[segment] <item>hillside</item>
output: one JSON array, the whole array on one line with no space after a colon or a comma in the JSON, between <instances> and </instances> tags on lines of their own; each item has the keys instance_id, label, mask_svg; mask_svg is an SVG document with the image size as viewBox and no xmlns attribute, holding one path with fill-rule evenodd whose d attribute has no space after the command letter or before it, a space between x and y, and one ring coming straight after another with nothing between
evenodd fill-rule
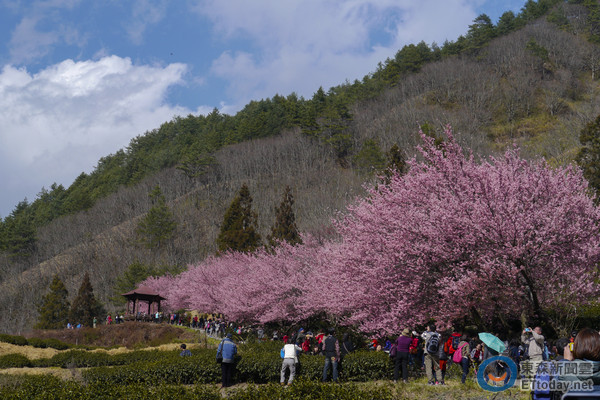
<instances>
[{"instance_id":1,"label":"hillside","mask_svg":"<svg viewBox=\"0 0 600 400\"><path fill-rule=\"evenodd\" d=\"M355 197L363 192L363 183L373 182L373 173L385 165L385 153L396 143L408 158L415 154L419 125L430 135L440 136L444 125L452 124L461 144L480 156L491 155L515 142L527 158L545 157L557 165L573 162L579 147L579 131L600 113L597 69L600 65L600 48L589 41L588 9L582 5L559 2L547 15L479 44L444 56L431 49L428 61L387 79L385 88L366 94L378 76L391 73L391 59L366 81L318 92L311 101L289 99L281 104L298 104L296 118L280 123L253 125L263 103L251 103L235 119L223 116L218 124L242 124L218 140L203 131L207 138L216 139L209 150L197 148L192 159L173 155L187 148L184 141L194 136L194 129L205 129L211 117L178 119L132 142L131 148L155 149L146 159L136 152L112 155L102 159L96 172L75 182L65 193L74 194L80 181L90 186L83 210L49 218L35 229L35 248L26 255L3 251L0 256L0 330L17 334L30 329L37 316L36 308L54 274L59 274L73 299L84 273L88 271L97 297L111 310L115 306L110 302L118 277L134 262L155 266L186 266L216 252L215 240L225 211L240 186L246 182L253 197L262 235L265 239L275 219L274 211L287 184L293 189L298 229L327 238L329 221ZM177 223L174 238L164 246L148 249L135 240L136 226L153 204L148 195L159 184ZM479 19L469 38L471 45L487 25ZM189 136L172 133L189 124ZM109 193L102 185L106 179L115 190ZM128 166L121 170L111 164ZM362 94L352 95L359 87ZM319 110L320 98L325 105ZM319 112L307 117L309 111Z\"/></svg>"}]
</instances>

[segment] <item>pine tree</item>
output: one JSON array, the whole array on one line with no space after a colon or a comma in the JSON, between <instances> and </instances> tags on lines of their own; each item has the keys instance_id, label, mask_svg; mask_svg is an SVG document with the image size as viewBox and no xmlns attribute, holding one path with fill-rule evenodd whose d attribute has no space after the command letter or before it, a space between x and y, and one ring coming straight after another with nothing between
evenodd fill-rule
<instances>
[{"instance_id":1,"label":"pine tree","mask_svg":"<svg viewBox=\"0 0 600 400\"><path fill-rule=\"evenodd\" d=\"M114 295L111 299L112 303L117 306L123 306L126 302L126 298L121 295L136 288L135 286L150 276L156 275L156 271L154 267L136 261L128 266L128 267L117 279L113 291Z\"/></svg>"},{"instance_id":2,"label":"pine tree","mask_svg":"<svg viewBox=\"0 0 600 400\"><path fill-rule=\"evenodd\" d=\"M145 247L150 248L160 247L173 237L177 224L171 211L167 205L165 198L161 191L158 184L149 195L154 204L147 213L145 217L141 220L137 227L136 232L138 239Z\"/></svg>"},{"instance_id":3,"label":"pine tree","mask_svg":"<svg viewBox=\"0 0 600 400\"><path fill-rule=\"evenodd\" d=\"M582 146L577 157L577 162L582 169L584 176L588 181L591 187L597 194L600 190L600 114L595 120L588 123L580 133L580 142Z\"/></svg>"},{"instance_id":4,"label":"pine tree","mask_svg":"<svg viewBox=\"0 0 600 400\"><path fill-rule=\"evenodd\" d=\"M294 199L289 186L286 187L281 204L276 209L276 220L271 229L271 233L268 237L268 242L270 247L274 247L277 243L277 241L285 241L293 245L302 243L295 221L295 215L292 208L294 203Z\"/></svg>"},{"instance_id":5,"label":"pine tree","mask_svg":"<svg viewBox=\"0 0 600 400\"><path fill-rule=\"evenodd\" d=\"M76 298L74 300L69 315L69 319L73 324L81 323L85 326L92 326L94 317L102 317L105 312L103 307L96 299L93 293L93 288L90 281L88 272L86 272Z\"/></svg>"},{"instance_id":6,"label":"pine tree","mask_svg":"<svg viewBox=\"0 0 600 400\"><path fill-rule=\"evenodd\" d=\"M0 239L0 250L7 251L10 256L17 259L24 259L30 256L35 249L36 239L36 230L33 218L32 210L26 199L19 203L9 216L4 219L4 233Z\"/></svg>"},{"instance_id":7,"label":"pine tree","mask_svg":"<svg viewBox=\"0 0 600 400\"><path fill-rule=\"evenodd\" d=\"M408 167L404 156L398 145L394 144L390 149L386 156L388 161L386 169L383 172L382 182L385 184L389 184L392 176L394 176L396 173L401 176L407 172Z\"/></svg>"},{"instance_id":8,"label":"pine tree","mask_svg":"<svg viewBox=\"0 0 600 400\"><path fill-rule=\"evenodd\" d=\"M361 149L354 157L354 164L357 170L366 174L370 174L382 170L386 163L385 155L381 150L376 140L368 139L363 144Z\"/></svg>"},{"instance_id":9,"label":"pine tree","mask_svg":"<svg viewBox=\"0 0 600 400\"><path fill-rule=\"evenodd\" d=\"M217 243L219 252L223 252L230 250L245 252L252 252L261 246L262 240L258 231L257 222L258 216L252 209L252 198L246 184L244 184L226 212L220 232L217 238Z\"/></svg>"},{"instance_id":10,"label":"pine tree","mask_svg":"<svg viewBox=\"0 0 600 400\"><path fill-rule=\"evenodd\" d=\"M55 275L49 287L50 291L44 296L43 301L38 310L39 314L39 319L34 328L39 329L57 329L64 328L68 321L69 311L68 292L64 284L57 275Z\"/></svg>"}]
</instances>

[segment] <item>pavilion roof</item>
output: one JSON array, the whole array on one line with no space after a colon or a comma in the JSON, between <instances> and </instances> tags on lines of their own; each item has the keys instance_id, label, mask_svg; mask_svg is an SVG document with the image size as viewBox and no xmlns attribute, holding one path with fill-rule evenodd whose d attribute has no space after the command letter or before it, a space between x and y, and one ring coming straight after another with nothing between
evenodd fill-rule
<instances>
[{"instance_id":1,"label":"pavilion roof","mask_svg":"<svg viewBox=\"0 0 600 400\"><path fill-rule=\"evenodd\" d=\"M161 300L165 300L167 299L161 296L156 292L146 286L142 286L138 288L126 293L122 294L122 296L129 297L152 298L156 298Z\"/></svg>"}]
</instances>

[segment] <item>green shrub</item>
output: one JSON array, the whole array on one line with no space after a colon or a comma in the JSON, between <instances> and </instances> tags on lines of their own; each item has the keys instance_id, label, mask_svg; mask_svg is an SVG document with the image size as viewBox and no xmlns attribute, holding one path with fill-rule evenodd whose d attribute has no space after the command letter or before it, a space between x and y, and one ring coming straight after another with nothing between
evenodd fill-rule
<instances>
[{"instance_id":1,"label":"green shrub","mask_svg":"<svg viewBox=\"0 0 600 400\"><path fill-rule=\"evenodd\" d=\"M180 358L177 351L138 351L111 356L89 356L71 351L54 357L47 366L66 366L70 361L70 365L95 367L114 366L110 368L93 368L83 372L84 379L89 383L100 382L120 384L145 383L151 385L162 383L172 384L215 383L220 382L220 368L215 362L215 349L194 349L192 357ZM278 382L282 360L279 354L282 344L281 342L240 346L239 352L240 356L233 378L235 382L263 383ZM392 379L393 365L386 353L359 351L345 357L340 369L340 379L344 381L364 381L386 379ZM324 356L300 355L296 375L306 380L317 381L321 380L324 363Z\"/></svg>"},{"instance_id":2,"label":"green shrub","mask_svg":"<svg viewBox=\"0 0 600 400\"><path fill-rule=\"evenodd\" d=\"M393 362L390 358L387 353L383 352L365 351L357 351L347 355L344 359L341 368L341 374L344 380L355 381L366 381L386 379L391 379L393 376Z\"/></svg>"},{"instance_id":3,"label":"green shrub","mask_svg":"<svg viewBox=\"0 0 600 400\"><path fill-rule=\"evenodd\" d=\"M111 365L110 362L111 357L109 354L102 352L90 352L83 350L71 350L63 352L54 355L51 359L40 359L32 361L35 367L56 367L67 368L78 367L76 368L93 367Z\"/></svg>"},{"instance_id":4,"label":"green shrub","mask_svg":"<svg viewBox=\"0 0 600 400\"><path fill-rule=\"evenodd\" d=\"M284 388L278 385L273 383L261 386L250 385L245 388L232 391L228 396L228 400L262 400L279 399L283 400L290 399L339 400L353 399L378 400L390 400L394 398L393 394L389 386L371 386L364 388L354 384L337 385L325 384L299 378L289 387Z\"/></svg>"},{"instance_id":5,"label":"green shrub","mask_svg":"<svg viewBox=\"0 0 600 400\"><path fill-rule=\"evenodd\" d=\"M30 360L26 356L19 354L14 353L12 354L8 354L0 357L0 369L12 368L16 368L31 367L32 365Z\"/></svg>"},{"instance_id":6,"label":"green shrub","mask_svg":"<svg viewBox=\"0 0 600 400\"><path fill-rule=\"evenodd\" d=\"M58 350L65 350L70 348L71 346L70 345L59 340L54 338L48 338L43 340L48 348L52 348Z\"/></svg>"},{"instance_id":7,"label":"green shrub","mask_svg":"<svg viewBox=\"0 0 600 400\"><path fill-rule=\"evenodd\" d=\"M71 346L57 339L53 338L48 338L44 339L40 338L34 338L36 337L28 339L28 344L34 347L39 348L53 348L59 350L65 350Z\"/></svg>"},{"instance_id":8,"label":"green shrub","mask_svg":"<svg viewBox=\"0 0 600 400\"><path fill-rule=\"evenodd\" d=\"M174 384L215 383L220 381L220 368L215 362L212 352L195 353L190 357L181 358L176 352L169 352L171 357L164 357L157 361L140 361L126 365L107 368L92 368L82 372L84 380L89 383L121 384L144 383L150 385L156 385L161 383Z\"/></svg>"},{"instance_id":9,"label":"green shrub","mask_svg":"<svg viewBox=\"0 0 600 400\"><path fill-rule=\"evenodd\" d=\"M0 334L0 342L3 342L21 346L25 346L28 345L28 341L25 337L21 336L17 336L5 334Z\"/></svg>"},{"instance_id":10,"label":"green shrub","mask_svg":"<svg viewBox=\"0 0 600 400\"><path fill-rule=\"evenodd\" d=\"M35 338L31 338L28 340L28 344L34 347L39 348L46 348L47 346L47 344L45 340L43 339L37 338L33 337Z\"/></svg>"},{"instance_id":11,"label":"green shrub","mask_svg":"<svg viewBox=\"0 0 600 400\"><path fill-rule=\"evenodd\" d=\"M215 386L198 386L194 388L185 387L180 385L168 385L162 384L150 386L143 384L115 385L95 384L83 385L73 381L64 381L58 378L51 376L0 376L0 398L4 400L18 399L23 400L28 399L63 400L121 399L134 400L161 400L165 399L192 400L220 400L221 396Z\"/></svg>"}]
</instances>

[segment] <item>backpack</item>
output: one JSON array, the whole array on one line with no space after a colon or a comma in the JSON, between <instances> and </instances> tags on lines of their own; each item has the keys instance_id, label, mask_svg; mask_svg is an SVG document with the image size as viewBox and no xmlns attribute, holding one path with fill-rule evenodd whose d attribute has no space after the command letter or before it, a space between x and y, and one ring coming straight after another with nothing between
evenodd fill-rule
<instances>
[{"instance_id":1,"label":"backpack","mask_svg":"<svg viewBox=\"0 0 600 400\"><path fill-rule=\"evenodd\" d=\"M452 361L455 363L461 363L462 361L462 348L468 343L466 343L461 346L460 346L456 349L452 358Z\"/></svg>"},{"instance_id":2,"label":"backpack","mask_svg":"<svg viewBox=\"0 0 600 400\"><path fill-rule=\"evenodd\" d=\"M521 347L523 348L523 349L521 357L522 360L528 360L529 358L529 346L527 345Z\"/></svg>"},{"instance_id":3,"label":"backpack","mask_svg":"<svg viewBox=\"0 0 600 400\"><path fill-rule=\"evenodd\" d=\"M547 345L544 344L544 348L542 354L542 356L544 361L548 361L550 357L549 356L549 351Z\"/></svg>"},{"instance_id":4,"label":"backpack","mask_svg":"<svg viewBox=\"0 0 600 400\"><path fill-rule=\"evenodd\" d=\"M447 346L440 346L438 354L438 356L441 361L445 361L448 360L448 356L447 352L445 348Z\"/></svg>"},{"instance_id":5,"label":"backpack","mask_svg":"<svg viewBox=\"0 0 600 400\"><path fill-rule=\"evenodd\" d=\"M461 337L459 336L452 336L451 347L450 351L451 353L457 351L460 341Z\"/></svg>"},{"instance_id":6,"label":"backpack","mask_svg":"<svg viewBox=\"0 0 600 400\"><path fill-rule=\"evenodd\" d=\"M392 344L391 348L389 352L389 357L391 358L395 358L397 354L397 344Z\"/></svg>"},{"instance_id":7,"label":"backpack","mask_svg":"<svg viewBox=\"0 0 600 400\"><path fill-rule=\"evenodd\" d=\"M429 354L437 355L439 350L439 343L440 339L439 334L435 333L433 333L427 342L426 349Z\"/></svg>"}]
</instances>

